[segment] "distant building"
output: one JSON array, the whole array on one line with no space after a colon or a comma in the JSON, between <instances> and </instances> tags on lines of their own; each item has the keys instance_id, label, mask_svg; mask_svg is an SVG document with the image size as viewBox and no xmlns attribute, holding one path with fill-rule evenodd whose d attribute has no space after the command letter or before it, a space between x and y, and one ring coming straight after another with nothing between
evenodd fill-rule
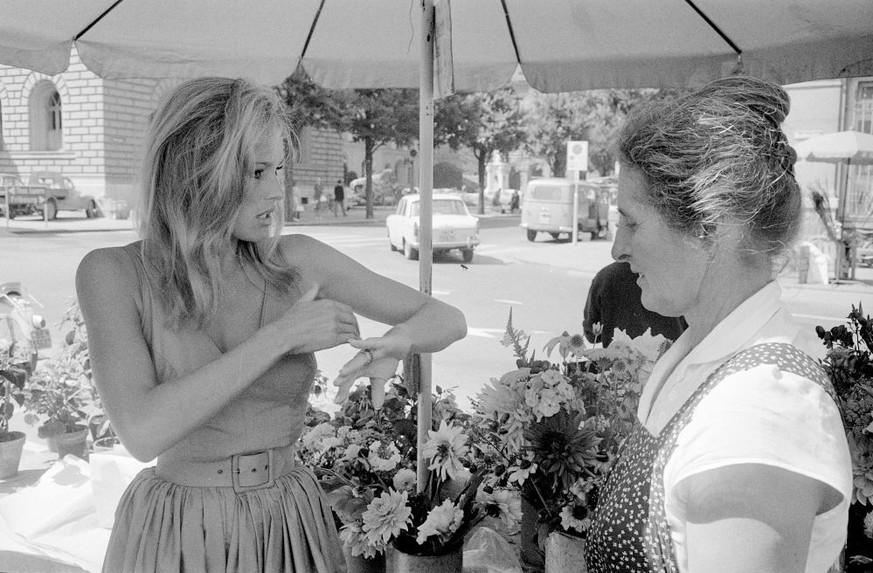
<instances>
[{"instance_id":1,"label":"distant building","mask_svg":"<svg viewBox=\"0 0 873 573\"><path fill-rule=\"evenodd\" d=\"M785 86L791 98L791 110L784 125L789 142L793 145L811 137L838 131L853 130L865 133L873 133L873 77L814 81ZM873 230L873 167L856 165L849 167L818 162L798 161L796 168L797 178L804 192L804 197L807 204L804 236L825 235L824 228L817 215L813 212L810 198L813 191L818 191L829 197L832 215L836 212L839 189L847 174L848 182L846 201L846 227Z\"/></svg>"},{"instance_id":2,"label":"distant building","mask_svg":"<svg viewBox=\"0 0 873 573\"><path fill-rule=\"evenodd\" d=\"M100 78L86 69L73 49L69 69L55 76L49 76L26 69L0 65L0 172L14 172L24 179L34 170L59 170L72 179L79 189L98 198L105 213L133 206L136 193L136 174L148 118L163 95L180 81L147 79L125 80L108 80ZM334 132L304 127L298 135L300 146L299 156L291 168L303 196L310 197L316 177L330 183L343 176L343 154L341 137Z\"/></svg>"}]
</instances>

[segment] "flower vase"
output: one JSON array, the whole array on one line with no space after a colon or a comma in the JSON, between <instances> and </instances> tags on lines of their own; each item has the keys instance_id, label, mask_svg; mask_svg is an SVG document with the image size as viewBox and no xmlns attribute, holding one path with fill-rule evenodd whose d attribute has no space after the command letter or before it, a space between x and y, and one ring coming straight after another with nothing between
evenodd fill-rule
<instances>
[{"instance_id":1,"label":"flower vase","mask_svg":"<svg viewBox=\"0 0 873 573\"><path fill-rule=\"evenodd\" d=\"M79 426L76 431L56 435L55 440L57 448L58 457L63 458L68 453L86 460L88 459L87 442L89 431L88 426Z\"/></svg>"},{"instance_id":2,"label":"flower vase","mask_svg":"<svg viewBox=\"0 0 873 573\"><path fill-rule=\"evenodd\" d=\"M585 540L581 538L557 531L553 531L548 536L545 546L545 573L561 573L571 571L575 573L587 573L587 567L584 554Z\"/></svg>"},{"instance_id":3,"label":"flower vase","mask_svg":"<svg viewBox=\"0 0 873 573\"><path fill-rule=\"evenodd\" d=\"M431 556L427 555L413 555L404 553L392 547L388 551L386 572L391 573L462 573L463 567L463 546L460 546L453 551L447 554Z\"/></svg>"},{"instance_id":4,"label":"flower vase","mask_svg":"<svg viewBox=\"0 0 873 573\"><path fill-rule=\"evenodd\" d=\"M385 554L381 553L372 558L361 555L353 556L349 547L343 544L342 548L346 563L347 569L347 573L386 573L386 563Z\"/></svg>"},{"instance_id":5,"label":"flower vase","mask_svg":"<svg viewBox=\"0 0 873 573\"><path fill-rule=\"evenodd\" d=\"M0 440L0 479L6 479L14 477L17 475L20 462L26 437L25 433L18 431L11 431L3 437L8 439Z\"/></svg>"},{"instance_id":6,"label":"flower vase","mask_svg":"<svg viewBox=\"0 0 873 573\"><path fill-rule=\"evenodd\" d=\"M520 527L519 539L520 555L523 563L530 566L542 567L544 562L543 554L539 547L539 536L538 532L539 526L539 522L537 509L522 496L521 501L521 505L522 517Z\"/></svg>"}]
</instances>

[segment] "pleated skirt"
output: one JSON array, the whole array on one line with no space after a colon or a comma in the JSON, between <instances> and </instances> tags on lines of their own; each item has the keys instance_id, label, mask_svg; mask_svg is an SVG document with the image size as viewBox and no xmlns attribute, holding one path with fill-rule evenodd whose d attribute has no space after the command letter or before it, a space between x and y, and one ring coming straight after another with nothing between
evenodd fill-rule
<instances>
[{"instance_id":1,"label":"pleated skirt","mask_svg":"<svg viewBox=\"0 0 873 573\"><path fill-rule=\"evenodd\" d=\"M293 471L281 477L269 488L237 493L231 487L193 487L176 484L156 477L153 468L147 468L137 475L120 500L103 567L103 573L170 573L174 572L245 573L339 573L347 570L330 508L311 470L297 465Z\"/></svg>"}]
</instances>

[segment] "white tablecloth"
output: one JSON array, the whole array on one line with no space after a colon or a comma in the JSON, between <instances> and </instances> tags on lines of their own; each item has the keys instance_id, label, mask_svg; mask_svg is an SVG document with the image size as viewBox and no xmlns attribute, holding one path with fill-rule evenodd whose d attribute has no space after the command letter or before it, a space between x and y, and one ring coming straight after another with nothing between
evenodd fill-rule
<instances>
[{"instance_id":1,"label":"white tablecloth","mask_svg":"<svg viewBox=\"0 0 873 573\"><path fill-rule=\"evenodd\" d=\"M89 462L70 455L61 460L53 461L35 483L32 478L41 468L32 468L24 461L18 477L0 483L0 571L21 573L100 572L111 529L115 507L121 494L135 474L146 465L134 459L121 446L111 451L91 453ZM50 456L26 442L24 458L41 460L43 465Z\"/></svg>"}]
</instances>

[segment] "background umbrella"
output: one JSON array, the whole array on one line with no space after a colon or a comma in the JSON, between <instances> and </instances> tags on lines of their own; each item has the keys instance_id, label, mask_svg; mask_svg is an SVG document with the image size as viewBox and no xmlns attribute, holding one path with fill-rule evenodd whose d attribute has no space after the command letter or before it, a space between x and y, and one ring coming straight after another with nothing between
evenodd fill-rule
<instances>
[{"instance_id":1,"label":"background umbrella","mask_svg":"<svg viewBox=\"0 0 873 573\"><path fill-rule=\"evenodd\" d=\"M85 66L104 78L185 77L204 75L241 76L276 85L301 66L313 80L328 88L419 87L421 96L420 172L421 214L420 289L431 292L432 244L433 81L442 93L458 90L487 91L508 83L519 66L529 84L540 91L569 91L593 88L692 86L730 73L741 60L745 72L783 84L853 75L873 75L873 1L766 0L453 0L418 0L260 0L252 3L229 0L0 0L0 63L55 74L67 68L73 41ZM429 362L422 355L419 438L430 422Z\"/></svg>"},{"instance_id":2,"label":"background umbrella","mask_svg":"<svg viewBox=\"0 0 873 573\"><path fill-rule=\"evenodd\" d=\"M796 151L799 159L814 162L820 162L843 165L841 182L839 184L837 210L836 217L840 227L839 239L843 248L847 246L844 239L844 230L850 166L855 165L873 165L873 135L850 130L825 134L802 141L795 146ZM835 275L837 279L841 278L844 255L839 251L835 259ZM850 263L854 266L854 260Z\"/></svg>"}]
</instances>

